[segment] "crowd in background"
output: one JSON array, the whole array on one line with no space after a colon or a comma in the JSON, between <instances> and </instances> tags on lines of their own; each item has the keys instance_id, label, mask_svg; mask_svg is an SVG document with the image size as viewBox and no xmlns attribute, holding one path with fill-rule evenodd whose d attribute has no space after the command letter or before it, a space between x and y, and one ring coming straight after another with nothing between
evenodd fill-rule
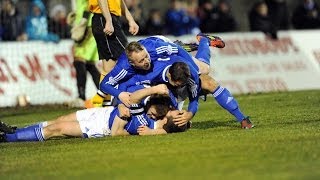
<instances>
[{"instance_id":1,"label":"crowd in background","mask_svg":"<svg viewBox=\"0 0 320 180\"><path fill-rule=\"evenodd\" d=\"M208 33L223 32L230 32L239 31L239 19L233 15L233 7L229 0L219 0L215 3L210 0L171 0L169 8L165 12L161 9L153 8L145 13L142 0L125 0L128 8L137 22L139 23L140 29L139 35L145 35L166 34L178 36L188 34L196 34L200 32ZM48 10L42 0L34 0L30 1L27 15L20 13L22 7L16 5L17 1L9 0L2 0L0 14L0 40L5 41L41 40L46 41L57 42L61 39L66 39L70 38L70 28L66 22L66 18L69 11L65 5L58 3ZM262 31L269 37L273 39L277 39L277 30L300 29L315 29L320 28L320 17L318 4L313 0L298 0L299 4L293 9L288 9L286 0L258 0L251 8L249 12L245 12L248 18L250 31ZM125 27L123 29L129 29Z\"/></svg>"}]
</instances>

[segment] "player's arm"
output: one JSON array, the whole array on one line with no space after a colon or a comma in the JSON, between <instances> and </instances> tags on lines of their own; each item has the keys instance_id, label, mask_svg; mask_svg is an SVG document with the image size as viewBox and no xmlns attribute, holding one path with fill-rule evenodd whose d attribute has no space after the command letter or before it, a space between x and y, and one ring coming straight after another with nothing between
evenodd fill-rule
<instances>
[{"instance_id":1,"label":"player's arm","mask_svg":"<svg viewBox=\"0 0 320 180\"><path fill-rule=\"evenodd\" d=\"M153 128L151 128L147 126L143 125L139 126L138 131L137 129L138 134L142 136L149 135L158 135L167 134L167 131L162 127L165 125L165 121L163 120L157 120L159 121L154 122Z\"/></svg>"},{"instance_id":2,"label":"player's arm","mask_svg":"<svg viewBox=\"0 0 320 180\"><path fill-rule=\"evenodd\" d=\"M175 124L179 126L183 126L185 125L191 120L198 110L199 102L198 104L200 87L199 82L200 84L199 78L198 71L192 67L190 66L189 66L191 74L191 76L188 81L188 84L187 84L190 94L189 93L189 98L188 111L182 110L180 114L175 117L174 118L173 120Z\"/></svg>"},{"instance_id":3,"label":"player's arm","mask_svg":"<svg viewBox=\"0 0 320 180\"><path fill-rule=\"evenodd\" d=\"M118 97L121 92L121 91L115 88L115 86L119 84L119 82L123 81L129 78L130 78L127 70L117 65L103 78L103 79L100 84L100 91L101 91L106 94L109 94L113 96Z\"/></svg>"},{"instance_id":4,"label":"player's arm","mask_svg":"<svg viewBox=\"0 0 320 180\"><path fill-rule=\"evenodd\" d=\"M117 116L116 115L112 125L111 132L111 136L122 136L129 135L129 133L125 130L124 126L128 123L127 121L122 119Z\"/></svg>"},{"instance_id":5,"label":"player's arm","mask_svg":"<svg viewBox=\"0 0 320 180\"><path fill-rule=\"evenodd\" d=\"M122 12L126 18L128 22L129 26L129 31L132 35L136 35L138 32L139 31L139 27L132 16L125 3L124 0L122 0L121 7Z\"/></svg>"},{"instance_id":6,"label":"player's arm","mask_svg":"<svg viewBox=\"0 0 320 180\"><path fill-rule=\"evenodd\" d=\"M131 94L130 98L130 102L133 104L137 104L141 102L144 98L153 94L168 95L169 93L169 91L166 85L164 84L161 84L147 88L144 88L136 91Z\"/></svg>"},{"instance_id":7,"label":"player's arm","mask_svg":"<svg viewBox=\"0 0 320 180\"><path fill-rule=\"evenodd\" d=\"M94 104L102 104L104 97L106 97L108 93L109 94L115 97L116 97L127 106L131 105L129 99L130 93L123 91L120 89L115 88L115 86L124 81L128 79L132 76L132 73L128 73L128 71L120 66L116 65L104 78L100 83L100 87L97 93L93 98L92 100Z\"/></svg>"},{"instance_id":8,"label":"player's arm","mask_svg":"<svg viewBox=\"0 0 320 180\"><path fill-rule=\"evenodd\" d=\"M147 126L139 126L138 130L136 131L140 134L139 135L145 136L143 135L158 135L163 134L174 133L183 132L187 130L191 127L191 123L189 122L186 124L182 126L177 126L179 125L174 124L173 117L167 117L167 120L157 120L155 124L156 128L153 129Z\"/></svg>"},{"instance_id":9,"label":"player's arm","mask_svg":"<svg viewBox=\"0 0 320 180\"><path fill-rule=\"evenodd\" d=\"M138 131L137 129L138 134L142 136L151 135L156 135L167 134L167 132L162 128L152 129L147 126L141 125L143 126L139 126Z\"/></svg>"},{"instance_id":10,"label":"player's arm","mask_svg":"<svg viewBox=\"0 0 320 180\"><path fill-rule=\"evenodd\" d=\"M98 0L99 6L106 21L105 26L103 30L107 35L111 35L114 31L114 28L112 23L112 19L109 8L108 1L110 0Z\"/></svg>"}]
</instances>

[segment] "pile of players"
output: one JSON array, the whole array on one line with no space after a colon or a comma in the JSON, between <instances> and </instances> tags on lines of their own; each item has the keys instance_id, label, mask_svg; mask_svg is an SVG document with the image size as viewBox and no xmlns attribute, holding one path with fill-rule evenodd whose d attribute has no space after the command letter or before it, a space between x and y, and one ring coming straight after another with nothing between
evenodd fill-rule
<instances>
[{"instance_id":1,"label":"pile of players","mask_svg":"<svg viewBox=\"0 0 320 180\"><path fill-rule=\"evenodd\" d=\"M210 47L224 48L225 44L219 37L202 34L197 34L198 44L184 44L180 42L173 42L163 36L153 36L129 43L126 47L125 52L119 57L115 66L103 79L100 84L100 89L92 99L95 108L81 110L58 118L52 121L41 122L36 124L21 128L12 127L0 121L0 141L5 142L32 141L43 141L55 137L74 137L91 138L122 135L148 135L163 134L186 131L191 125L191 120L198 110L198 101L200 96L208 94L212 94L217 103L235 117L240 124L241 128L248 129L254 127L247 116L242 113L236 100L226 88L221 86L209 75L210 61L211 57L210 52ZM107 107L96 107L104 105L105 98L109 100L108 95L113 96L111 107L109 101ZM186 110L183 109L183 103L186 98L189 98L189 104ZM194 57L188 52L197 50Z\"/></svg>"}]
</instances>

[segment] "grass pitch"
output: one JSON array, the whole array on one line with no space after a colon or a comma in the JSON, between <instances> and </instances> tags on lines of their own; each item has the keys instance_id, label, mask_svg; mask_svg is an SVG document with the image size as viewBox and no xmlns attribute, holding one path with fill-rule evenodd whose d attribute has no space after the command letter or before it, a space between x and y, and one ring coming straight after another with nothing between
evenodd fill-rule
<instances>
[{"instance_id":1,"label":"grass pitch","mask_svg":"<svg viewBox=\"0 0 320 180\"><path fill-rule=\"evenodd\" d=\"M0 144L0 179L69 179L73 178L82 179L194 179L308 179L320 179L320 91L302 91L292 92L236 96L242 111L251 116L252 122L257 126L250 130L241 130L239 124L210 97L207 102L201 102L199 110L193 121L193 128L184 133L157 136L141 137L136 136L124 137L112 137L97 139L61 139L42 142L4 143ZM1 109L1 120L11 124L22 126L38 121L49 120L58 116L76 110L57 107L43 107L45 108L13 109Z\"/></svg>"}]
</instances>

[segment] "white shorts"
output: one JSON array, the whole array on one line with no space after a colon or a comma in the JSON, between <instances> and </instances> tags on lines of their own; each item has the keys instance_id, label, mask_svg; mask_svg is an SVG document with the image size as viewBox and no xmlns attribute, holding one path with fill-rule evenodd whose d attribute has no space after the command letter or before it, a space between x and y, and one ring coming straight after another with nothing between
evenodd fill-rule
<instances>
[{"instance_id":1,"label":"white shorts","mask_svg":"<svg viewBox=\"0 0 320 180\"><path fill-rule=\"evenodd\" d=\"M77 111L76 113L76 117L79 122L82 133L89 138L96 138L100 137L109 136L111 135L111 130L109 127L109 121L110 115L114 108L115 107L108 107L106 108L93 108L82 110Z\"/></svg>"}]
</instances>

